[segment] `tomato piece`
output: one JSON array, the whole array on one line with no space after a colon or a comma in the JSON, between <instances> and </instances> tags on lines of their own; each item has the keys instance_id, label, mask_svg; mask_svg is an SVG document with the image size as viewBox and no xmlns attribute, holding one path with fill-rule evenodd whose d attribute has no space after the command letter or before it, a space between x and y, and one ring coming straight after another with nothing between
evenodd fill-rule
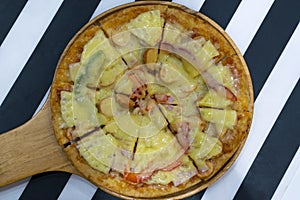
<instances>
[{"instance_id":1,"label":"tomato piece","mask_svg":"<svg viewBox=\"0 0 300 200\"><path fill-rule=\"evenodd\" d=\"M141 183L148 179L152 176L153 173L136 173L128 172L124 172L124 176L125 180L126 180L133 183Z\"/></svg>"}]
</instances>

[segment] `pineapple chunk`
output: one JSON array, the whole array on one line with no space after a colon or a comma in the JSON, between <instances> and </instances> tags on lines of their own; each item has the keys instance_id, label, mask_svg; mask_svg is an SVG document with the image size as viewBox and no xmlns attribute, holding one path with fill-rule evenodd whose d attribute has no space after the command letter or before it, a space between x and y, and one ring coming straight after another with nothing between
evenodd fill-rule
<instances>
[{"instance_id":1,"label":"pineapple chunk","mask_svg":"<svg viewBox=\"0 0 300 200\"><path fill-rule=\"evenodd\" d=\"M182 61L178 58L172 55L161 51L159 55L159 61L162 65L160 72L160 78L163 82L168 83L178 82L182 81L187 83L187 81L191 83L193 83L193 81L189 75L184 69Z\"/></svg>"},{"instance_id":2,"label":"pineapple chunk","mask_svg":"<svg viewBox=\"0 0 300 200\"><path fill-rule=\"evenodd\" d=\"M185 70L190 76L190 77L194 78L200 74L199 70L196 69L192 64L187 61L183 59L182 61L183 65L183 66Z\"/></svg>"},{"instance_id":3,"label":"pineapple chunk","mask_svg":"<svg viewBox=\"0 0 300 200\"><path fill-rule=\"evenodd\" d=\"M128 78L128 75L124 76L122 76L117 82L115 88L115 92L121 94L128 95L128 96L132 94L134 86L134 84L132 80Z\"/></svg>"},{"instance_id":4,"label":"pineapple chunk","mask_svg":"<svg viewBox=\"0 0 300 200\"><path fill-rule=\"evenodd\" d=\"M197 105L200 106L207 107L224 108L228 107L232 102L224 97L225 96L220 96L218 93L213 90L209 90L204 97L200 100L198 100Z\"/></svg>"},{"instance_id":5,"label":"pineapple chunk","mask_svg":"<svg viewBox=\"0 0 300 200\"><path fill-rule=\"evenodd\" d=\"M212 61L213 57L218 56L219 54L219 53L212 43L208 40L203 46L201 49L200 48L197 54L196 52L196 56L201 63L201 69L198 69L202 71L203 71L209 68L213 63Z\"/></svg>"},{"instance_id":6,"label":"pineapple chunk","mask_svg":"<svg viewBox=\"0 0 300 200\"><path fill-rule=\"evenodd\" d=\"M167 126L167 123L164 117L157 107L156 107L150 112L148 116L141 116L141 118L135 115L129 114L131 113L127 110L123 110L119 111L118 112L115 103L113 103L114 110L115 113L114 118L121 130L135 137L149 137L154 135L161 130Z\"/></svg>"},{"instance_id":7,"label":"pineapple chunk","mask_svg":"<svg viewBox=\"0 0 300 200\"><path fill-rule=\"evenodd\" d=\"M221 65L212 65L208 70L207 68L207 72L211 74L216 81L222 85L226 86L229 89L234 93L236 93L236 90L234 86L234 80L231 73L229 68L225 66Z\"/></svg>"},{"instance_id":8,"label":"pineapple chunk","mask_svg":"<svg viewBox=\"0 0 300 200\"><path fill-rule=\"evenodd\" d=\"M75 82L77 74L77 73L79 70L81 66L80 62L76 62L78 63L74 63L69 65L69 71L70 77L73 82Z\"/></svg>"},{"instance_id":9,"label":"pineapple chunk","mask_svg":"<svg viewBox=\"0 0 300 200\"><path fill-rule=\"evenodd\" d=\"M136 148L136 150L132 166L134 172L141 172L149 170L150 173L155 170L164 168L172 163L176 160L181 157L184 152L181 147L178 143L174 135L167 129L164 129L159 132L151 137L139 138Z\"/></svg>"},{"instance_id":10,"label":"pineapple chunk","mask_svg":"<svg viewBox=\"0 0 300 200\"><path fill-rule=\"evenodd\" d=\"M98 122L100 126L103 125L107 124L109 122L109 118L104 115L101 113L97 112L96 114L97 116Z\"/></svg>"},{"instance_id":11,"label":"pineapple chunk","mask_svg":"<svg viewBox=\"0 0 300 200\"><path fill-rule=\"evenodd\" d=\"M189 50L192 54L197 54L197 53L202 47L206 42L205 38L201 37L197 39L191 39L188 37L187 41L180 46L187 48L185 49Z\"/></svg>"},{"instance_id":12,"label":"pineapple chunk","mask_svg":"<svg viewBox=\"0 0 300 200\"><path fill-rule=\"evenodd\" d=\"M112 40L114 41L116 36L117 37L121 37L124 35L126 35L126 41L128 38L128 42L126 42L122 45L116 45L116 49L123 58L127 64L129 68L133 68L132 67L143 62L143 54L145 50L139 39L134 36L130 31L126 30L127 31L119 32L112 36Z\"/></svg>"},{"instance_id":13,"label":"pineapple chunk","mask_svg":"<svg viewBox=\"0 0 300 200\"><path fill-rule=\"evenodd\" d=\"M154 174L150 179L146 181L148 185L149 184L161 184L166 185L170 183L171 181L176 186L185 182L195 175L197 171L193 164L189 159L187 156L183 156L182 160L181 158L182 163L181 165L172 170L168 171L161 171L161 170Z\"/></svg>"},{"instance_id":14,"label":"pineapple chunk","mask_svg":"<svg viewBox=\"0 0 300 200\"><path fill-rule=\"evenodd\" d=\"M107 97L112 96L113 92L114 91L110 88L102 88L98 91L96 91L96 95L95 99L96 97L96 102L98 102Z\"/></svg>"},{"instance_id":15,"label":"pineapple chunk","mask_svg":"<svg viewBox=\"0 0 300 200\"><path fill-rule=\"evenodd\" d=\"M237 114L235 110L227 110L229 109L221 110L209 108L199 108L201 116L204 120L214 123L215 123L222 126L222 124L225 128L229 128L232 129L236 123L237 119Z\"/></svg>"},{"instance_id":16,"label":"pineapple chunk","mask_svg":"<svg viewBox=\"0 0 300 200\"><path fill-rule=\"evenodd\" d=\"M77 73L78 74L74 83L74 88L73 93L74 97L72 103L73 103L74 117L75 124L81 132L77 134L83 134L87 131L99 125L97 114L98 113L95 105L96 103L95 101L96 91L88 88L87 86L92 86L97 85L98 76L101 71L104 60L104 56L103 52L99 50L92 55L87 62L86 67L80 69Z\"/></svg>"},{"instance_id":17,"label":"pineapple chunk","mask_svg":"<svg viewBox=\"0 0 300 200\"><path fill-rule=\"evenodd\" d=\"M116 122L111 122L104 127L104 131L111 134L115 139L117 142L117 144L116 145L123 150L125 150L129 152L133 152L133 149L135 145L136 139L136 137L133 137L127 134L121 130L118 126Z\"/></svg>"},{"instance_id":18,"label":"pineapple chunk","mask_svg":"<svg viewBox=\"0 0 300 200\"><path fill-rule=\"evenodd\" d=\"M142 127L148 125L151 121L150 117L148 115L134 114L132 112L131 117L132 121L133 120L136 125L137 123L137 125ZM133 111L135 112L138 110Z\"/></svg>"},{"instance_id":19,"label":"pineapple chunk","mask_svg":"<svg viewBox=\"0 0 300 200\"><path fill-rule=\"evenodd\" d=\"M175 70L169 67L169 66L165 64L164 63L161 67L159 74L159 76L161 80L162 81L167 84L172 83L178 81L178 73L180 73Z\"/></svg>"},{"instance_id":20,"label":"pineapple chunk","mask_svg":"<svg viewBox=\"0 0 300 200\"><path fill-rule=\"evenodd\" d=\"M110 170L110 167L108 167L101 162L97 159L86 149L84 145L80 145L78 149L80 153L81 156L85 158L84 159L88 162L91 167L99 171L105 173L103 174L108 174Z\"/></svg>"},{"instance_id":21,"label":"pineapple chunk","mask_svg":"<svg viewBox=\"0 0 300 200\"><path fill-rule=\"evenodd\" d=\"M208 89L207 85L206 84L201 75L197 76L192 80L196 83L197 87L195 90L196 95L197 97L201 97L205 95L207 93Z\"/></svg>"},{"instance_id":22,"label":"pineapple chunk","mask_svg":"<svg viewBox=\"0 0 300 200\"><path fill-rule=\"evenodd\" d=\"M206 157L207 159L212 158L212 157L217 155L221 153L222 151L222 145L221 141L218 140L216 144L213 146L212 150L208 153Z\"/></svg>"},{"instance_id":23,"label":"pineapple chunk","mask_svg":"<svg viewBox=\"0 0 300 200\"><path fill-rule=\"evenodd\" d=\"M151 95L158 94L168 94L170 92L168 88L164 86L157 84L148 84L147 87L148 94L151 96Z\"/></svg>"},{"instance_id":24,"label":"pineapple chunk","mask_svg":"<svg viewBox=\"0 0 300 200\"><path fill-rule=\"evenodd\" d=\"M133 34L140 39L145 41L145 42L151 46L155 45L160 41L162 33L162 28L164 23L164 19L160 17L160 11L158 10L153 10L141 14L139 15L128 24L127 25L128 30L130 30L132 34Z\"/></svg>"},{"instance_id":25,"label":"pineapple chunk","mask_svg":"<svg viewBox=\"0 0 300 200\"><path fill-rule=\"evenodd\" d=\"M118 53L110 43L111 42L107 39L102 30L99 30L96 34L84 47L84 49L82 53L80 61L82 65L86 65L90 59L90 57L94 55L96 52L101 51L104 53L105 57L104 67L105 66L110 65L113 61L120 57Z\"/></svg>"},{"instance_id":26,"label":"pineapple chunk","mask_svg":"<svg viewBox=\"0 0 300 200\"><path fill-rule=\"evenodd\" d=\"M195 136L194 140L191 145L188 153L191 157L196 163L196 164L200 166L201 164L201 160L204 159L208 159L214 156L219 154L222 150L222 144L217 138L213 137L210 136L203 132L199 131L198 131ZM199 163L196 162L198 162L199 160Z\"/></svg>"},{"instance_id":27,"label":"pineapple chunk","mask_svg":"<svg viewBox=\"0 0 300 200\"><path fill-rule=\"evenodd\" d=\"M100 49L102 44L106 39L105 35L104 35L103 31L99 30L96 34L84 47L84 49L82 53L81 58L80 60L81 64L85 65L88 61L91 56Z\"/></svg>"},{"instance_id":28,"label":"pineapple chunk","mask_svg":"<svg viewBox=\"0 0 300 200\"><path fill-rule=\"evenodd\" d=\"M61 93L61 98L60 102L61 108L62 117L65 122L68 128L74 126L74 117L72 101L73 96L71 92L63 91Z\"/></svg>"},{"instance_id":29,"label":"pineapple chunk","mask_svg":"<svg viewBox=\"0 0 300 200\"><path fill-rule=\"evenodd\" d=\"M204 43L203 49L206 53L206 55L210 57L211 58L212 58L219 55L219 53L215 47L210 41L209 39L205 44Z\"/></svg>"},{"instance_id":30,"label":"pineapple chunk","mask_svg":"<svg viewBox=\"0 0 300 200\"><path fill-rule=\"evenodd\" d=\"M160 104L158 105L161 111L165 117L168 121L170 123L174 122L176 118L177 120L181 115L182 111L180 106L166 105L162 105Z\"/></svg>"},{"instance_id":31,"label":"pineapple chunk","mask_svg":"<svg viewBox=\"0 0 300 200\"><path fill-rule=\"evenodd\" d=\"M114 156L113 156L116 150L116 147L115 142L111 136L105 134L103 130L99 129L99 130L94 132L90 135L81 139L79 142L77 148L78 146L79 152L82 148L82 151L86 153L84 157L87 161L95 166L97 165L99 166L103 166L101 165L107 166L103 169L111 168L113 164Z\"/></svg>"},{"instance_id":32,"label":"pineapple chunk","mask_svg":"<svg viewBox=\"0 0 300 200\"><path fill-rule=\"evenodd\" d=\"M167 42L171 44L175 44L179 42L180 40L181 35L182 37L182 27L176 26L167 22L165 25L164 30L163 38L163 42Z\"/></svg>"},{"instance_id":33,"label":"pineapple chunk","mask_svg":"<svg viewBox=\"0 0 300 200\"><path fill-rule=\"evenodd\" d=\"M117 78L119 76L125 71L127 67L122 61L123 60L118 59L117 61L112 64L112 65L107 67L103 73L101 75L99 82L100 86L108 86L115 82L115 81Z\"/></svg>"}]
</instances>

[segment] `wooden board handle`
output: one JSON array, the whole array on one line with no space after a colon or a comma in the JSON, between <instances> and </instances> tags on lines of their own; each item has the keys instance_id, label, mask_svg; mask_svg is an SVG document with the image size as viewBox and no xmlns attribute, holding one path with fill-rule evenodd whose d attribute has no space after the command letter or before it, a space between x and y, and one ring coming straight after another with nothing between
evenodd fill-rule
<instances>
[{"instance_id":1,"label":"wooden board handle","mask_svg":"<svg viewBox=\"0 0 300 200\"><path fill-rule=\"evenodd\" d=\"M33 118L23 125L17 128L0 135L0 187L39 173L50 171L63 171L78 174L80 174L71 164L63 150L58 144L54 135L51 122L50 104L48 100L38 114Z\"/></svg>"}]
</instances>

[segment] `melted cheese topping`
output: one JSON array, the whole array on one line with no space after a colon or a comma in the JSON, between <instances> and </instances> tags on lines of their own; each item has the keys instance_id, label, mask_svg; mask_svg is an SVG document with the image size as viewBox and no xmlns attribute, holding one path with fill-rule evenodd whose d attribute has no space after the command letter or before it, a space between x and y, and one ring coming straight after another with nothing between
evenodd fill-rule
<instances>
[{"instance_id":1,"label":"melted cheese topping","mask_svg":"<svg viewBox=\"0 0 300 200\"><path fill-rule=\"evenodd\" d=\"M152 176L151 179L147 180L147 183L150 184L161 184L166 185L172 182L176 186L181 184L187 181L192 177L197 174L197 170L187 156L183 156L182 160L182 164L174 169L169 171L159 171Z\"/></svg>"},{"instance_id":2,"label":"melted cheese topping","mask_svg":"<svg viewBox=\"0 0 300 200\"><path fill-rule=\"evenodd\" d=\"M141 14L130 22L127 26L127 27L131 32L133 34L140 39L144 41L151 46L155 45L160 41L162 33L162 28L164 23L164 19L160 17L160 11L158 10L155 10L147 12Z\"/></svg>"},{"instance_id":3,"label":"melted cheese topping","mask_svg":"<svg viewBox=\"0 0 300 200\"><path fill-rule=\"evenodd\" d=\"M183 150L173 135L168 129L164 129L157 134L151 137L144 138L140 138L137 145L132 167L133 171L138 173L143 172L152 172L158 169L162 169L170 164L176 160L183 154Z\"/></svg>"},{"instance_id":4,"label":"melted cheese topping","mask_svg":"<svg viewBox=\"0 0 300 200\"><path fill-rule=\"evenodd\" d=\"M71 92L63 91L61 93L61 99L60 103L61 107L62 117L68 127L70 127L74 126L74 116L73 111L72 100L73 96Z\"/></svg>"},{"instance_id":5,"label":"melted cheese topping","mask_svg":"<svg viewBox=\"0 0 300 200\"><path fill-rule=\"evenodd\" d=\"M60 103L62 117L64 121L63 127L74 127L73 134L81 139L77 142L77 148L81 156L95 169L107 174L112 169L122 174L125 172L153 174L144 184L161 184L165 185L172 183L176 186L186 182L198 173L205 172L209 167L206 163L207 159L217 156L222 152L222 144L218 138L220 133L229 129L233 129L237 121L236 111L229 109L233 102L206 85L207 81L202 75L203 71L210 74L215 82L226 87L234 93L235 89L229 68L214 63L214 58L220 54L213 44L203 38L191 39L189 35L182 33L183 28L166 22L164 34L162 34L164 22L159 10L153 10L141 14L121 28L122 32L116 34L109 40L100 29L84 47L80 61L69 66L70 79L74 82L73 92L62 91ZM145 67L132 67L144 62L144 55L147 48L157 46L159 42L166 44L159 54L157 63L152 71ZM179 166L169 169L175 161L180 161ZM202 124L206 124L206 129L201 128ZM126 64L121 60L120 55L125 60Z\"/></svg>"}]
</instances>

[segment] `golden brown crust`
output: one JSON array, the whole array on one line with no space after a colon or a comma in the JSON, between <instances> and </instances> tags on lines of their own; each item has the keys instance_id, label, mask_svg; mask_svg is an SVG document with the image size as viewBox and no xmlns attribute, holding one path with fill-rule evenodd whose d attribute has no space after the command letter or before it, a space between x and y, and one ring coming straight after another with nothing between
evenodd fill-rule
<instances>
[{"instance_id":1,"label":"golden brown crust","mask_svg":"<svg viewBox=\"0 0 300 200\"><path fill-rule=\"evenodd\" d=\"M234 77L238 82L237 83L237 96L238 100L236 104L234 105L233 109L241 111L246 111L252 113L253 111L253 91L252 84L249 72L247 68L245 68L246 65L244 60L241 60L241 56L235 55L230 57L229 57L225 60L224 60L231 70Z\"/></svg>"},{"instance_id":2,"label":"golden brown crust","mask_svg":"<svg viewBox=\"0 0 300 200\"><path fill-rule=\"evenodd\" d=\"M70 83L66 83L55 81L52 85L50 97L51 108L52 118L52 123L54 131L55 134L59 144L62 145L63 145L69 142L69 140L66 135L66 129L63 129L60 127L63 122L63 121L60 109L60 95L61 91L70 91L72 90L72 86Z\"/></svg>"},{"instance_id":3,"label":"golden brown crust","mask_svg":"<svg viewBox=\"0 0 300 200\"><path fill-rule=\"evenodd\" d=\"M208 160L214 171L209 176L205 176L204 181L201 175L192 178L187 182L176 187L172 184L165 186L160 185L156 186L143 184L143 186L131 184L122 179L119 175L112 176L104 174L92 168L80 155L75 145L69 145L64 149L70 159L78 170L87 178L106 192L125 198L142 197L172 197L172 195L182 195L187 188L200 188L204 189L209 183L210 178L214 177L219 171L224 169L224 164L228 162L240 148L248 134L252 118L253 104L253 96L250 76L245 64L240 55L232 45L228 38L223 36L224 32L220 31L221 29L214 24L201 14L196 14L192 11L185 9L179 9L170 5L144 5L134 6L121 10L116 10L111 14L103 17L96 23L100 23L106 34L110 36L113 32L118 31L119 27L127 23L141 13L151 10L159 9L169 22L179 24L194 37L203 37L207 40L209 40L217 47L220 54L215 60L221 61L223 65L228 65L232 69L233 73L239 81L237 95L238 101L232 108L238 111L238 121L233 130L227 131L219 137L223 145L223 149L222 153ZM64 90L67 91L72 91L72 82L68 73L69 65L80 61L80 57L84 46L95 34L101 28L97 25L91 24L73 41L62 57L55 74L50 96L51 102L52 119L54 131L59 144L63 145L70 142L69 129L60 127L63 121L60 109L60 92ZM199 191L199 189L194 189L194 191Z\"/></svg>"},{"instance_id":4,"label":"golden brown crust","mask_svg":"<svg viewBox=\"0 0 300 200\"><path fill-rule=\"evenodd\" d=\"M252 119L252 113L248 112L238 112L238 121L234 128L233 129L228 131L224 134L220 136L220 139L223 145L222 154L218 156L212 158L211 161L213 163L214 167L214 172L208 177L205 179L207 180L214 176L220 170L224 167L224 164L230 160L230 159L236 152L241 146L245 140L249 132Z\"/></svg>"},{"instance_id":5,"label":"golden brown crust","mask_svg":"<svg viewBox=\"0 0 300 200\"><path fill-rule=\"evenodd\" d=\"M178 8L170 8L169 6L167 14L167 21L174 24L180 24L189 34L192 38L203 37L206 39L204 40L209 40L217 47L220 54L216 59L218 60L224 57L224 56L228 56L235 55L236 53L232 47L232 45L223 37L223 33L213 27L211 23L207 21L207 18L199 13L194 12L190 10L186 10L186 12L178 12Z\"/></svg>"},{"instance_id":6,"label":"golden brown crust","mask_svg":"<svg viewBox=\"0 0 300 200\"><path fill-rule=\"evenodd\" d=\"M155 10L160 10L162 14L165 13L168 7L163 5L143 5L139 6L135 6L119 11L113 13L103 19L99 21L101 25L101 26L107 35L108 36L110 37L117 32L126 24L136 17L140 14L148 11Z\"/></svg>"},{"instance_id":7,"label":"golden brown crust","mask_svg":"<svg viewBox=\"0 0 300 200\"><path fill-rule=\"evenodd\" d=\"M60 62L60 64L58 67L58 69L69 69L69 65L80 61L80 57L83 50L84 45L92 38L93 38L95 34L100 28L99 26L92 24L81 33L71 45L65 53L64 51L65 54ZM56 73L54 79L55 80L56 78Z\"/></svg>"}]
</instances>

